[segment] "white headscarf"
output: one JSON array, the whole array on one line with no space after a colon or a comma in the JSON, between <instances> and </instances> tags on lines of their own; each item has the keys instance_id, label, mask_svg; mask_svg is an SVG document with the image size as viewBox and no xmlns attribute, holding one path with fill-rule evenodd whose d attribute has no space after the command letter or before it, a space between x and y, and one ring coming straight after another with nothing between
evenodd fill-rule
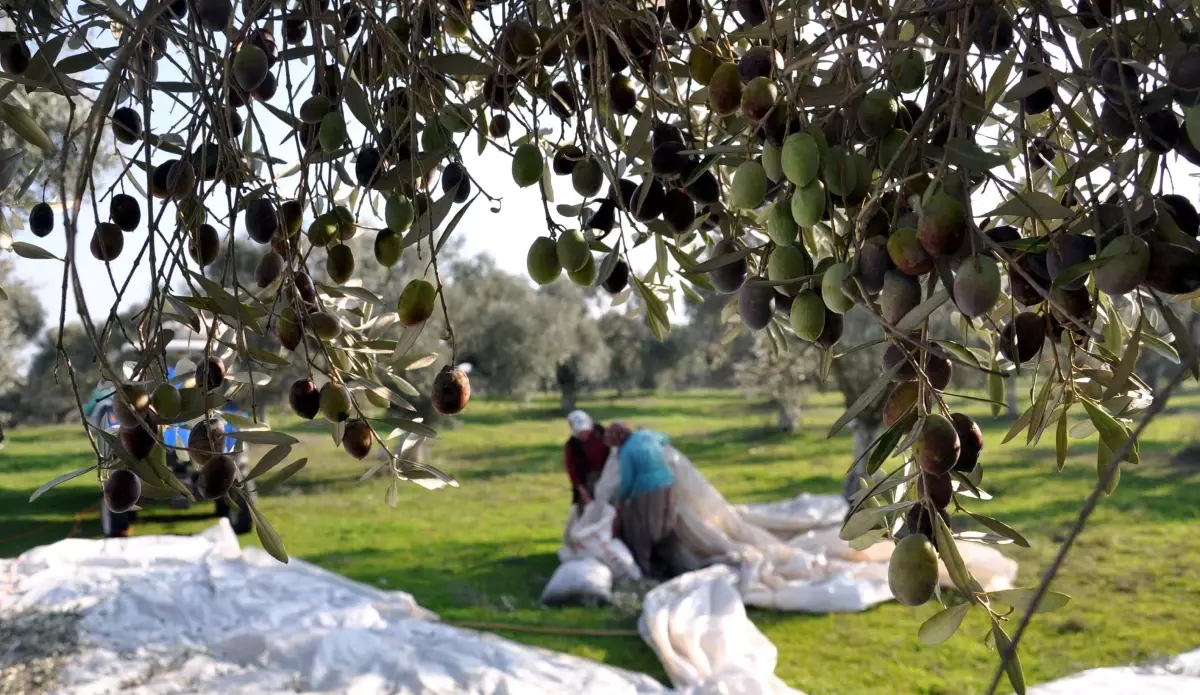
<instances>
[{"instance_id":1,"label":"white headscarf","mask_svg":"<svg viewBox=\"0 0 1200 695\"><path fill-rule=\"evenodd\" d=\"M577 435L583 432L592 430L594 426L593 420L585 411L579 410L575 410L567 415L567 420L571 428L573 434Z\"/></svg>"}]
</instances>

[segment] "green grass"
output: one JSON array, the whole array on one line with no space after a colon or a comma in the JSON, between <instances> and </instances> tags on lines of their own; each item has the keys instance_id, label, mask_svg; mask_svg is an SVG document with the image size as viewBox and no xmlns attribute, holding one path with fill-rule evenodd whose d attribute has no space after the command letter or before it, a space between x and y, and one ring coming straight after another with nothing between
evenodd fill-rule
<instances>
[{"instance_id":1,"label":"green grass","mask_svg":"<svg viewBox=\"0 0 1200 695\"><path fill-rule=\"evenodd\" d=\"M459 478L461 489L430 492L406 484L394 510L384 504L385 481L356 482L364 466L333 450L326 432L289 422L286 429L302 436L310 464L284 489L260 501L292 554L368 584L411 592L421 604L450 619L577 627L633 628L637 616L602 609L546 609L536 606L538 594L555 567L568 496L560 456L567 428L548 399L524 405L474 401L458 430L447 431L435 449L436 462ZM1196 438L1200 395L1191 391L1178 397L1146 434L1140 468L1125 470L1115 496L1103 500L1054 587L1075 597L1065 609L1038 617L1024 640L1022 660L1030 685L1092 667L1148 661L1198 647L1200 628L1200 539L1200 459L1190 466L1171 463L1172 454ZM990 679L997 659L982 642L987 623L973 614L952 641L934 649L919 645L915 630L933 608L911 610L892 603L862 613L823 616L753 612L752 617L779 649L778 675L811 695L886 694L978 694ZM796 435L788 437L771 430L774 413L732 393L688 393L669 396L588 402L584 405L604 422L616 417L664 430L732 501L775 500L803 491L836 493L851 453L848 434L829 441L824 435L840 411L840 400L829 395L814 398ZM998 444L1011 422L991 419L972 403L964 409L978 416L985 429L985 486L997 499L968 506L1006 521L1024 533L1034 547L1003 549L1022 564L1019 584L1035 584L1095 481L1095 438L1073 441L1065 472L1055 473L1051 434L1037 448ZM92 455L76 427L11 430L7 447L0 455L0 557L68 535L97 536L95 480L88 476L57 487L32 505L28 493L52 476L89 464ZM664 677L652 652L637 638L577 638L501 632L515 639ZM136 533L193 533L213 523L207 507L176 514L153 508L136 527Z\"/></svg>"}]
</instances>

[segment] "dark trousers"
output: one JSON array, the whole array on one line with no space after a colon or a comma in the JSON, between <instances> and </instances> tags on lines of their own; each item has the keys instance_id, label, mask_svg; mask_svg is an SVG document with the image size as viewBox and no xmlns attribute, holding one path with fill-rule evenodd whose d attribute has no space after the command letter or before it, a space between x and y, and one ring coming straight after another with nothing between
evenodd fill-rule
<instances>
[{"instance_id":1,"label":"dark trousers","mask_svg":"<svg viewBox=\"0 0 1200 695\"><path fill-rule=\"evenodd\" d=\"M630 550L644 576L657 579L669 579L697 568L700 564L698 560L681 542L676 532L677 514L673 487L666 487L633 496L621 503L620 512L620 538Z\"/></svg>"}]
</instances>

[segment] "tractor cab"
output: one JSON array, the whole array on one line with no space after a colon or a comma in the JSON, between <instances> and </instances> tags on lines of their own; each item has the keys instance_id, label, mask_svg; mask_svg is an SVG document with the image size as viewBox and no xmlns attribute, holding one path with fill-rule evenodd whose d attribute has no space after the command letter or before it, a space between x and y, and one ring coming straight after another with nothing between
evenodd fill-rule
<instances>
[{"instance_id":1,"label":"tractor cab","mask_svg":"<svg viewBox=\"0 0 1200 695\"><path fill-rule=\"evenodd\" d=\"M166 450L166 464L173 474L198 497L196 486L199 469L190 458L187 448L190 431L202 418L166 425L160 429L161 440ZM185 337L171 340L164 349L167 367L165 377L167 382L179 388L194 386L193 374L197 363L203 358L205 343L184 326ZM115 384L103 380L95 387L83 411L93 426L118 435L120 425L115 416L114 404ZM101 502L101 525L106 537L127 535L137 514L136 510L120 513L112 512ZM249 532L254 526L249 510L231 506L222 498L215 502L217 516L227 516L238 534ZM243 479L249 468L249 453L241 441L232 437L225 437L225 453L234 458ZM236 432L237 428L226 415L249 417L232 399L211 414L223 422L226 433ZM114 354L112 364L128 369L128 365L138 357L134 352ZM166 501L170 508L180 510L190 508L191 502L181 495ZM144 497L137 506L152 502ZM253 499L252 485L246 492Z\"/></svg>"}]
</instances>

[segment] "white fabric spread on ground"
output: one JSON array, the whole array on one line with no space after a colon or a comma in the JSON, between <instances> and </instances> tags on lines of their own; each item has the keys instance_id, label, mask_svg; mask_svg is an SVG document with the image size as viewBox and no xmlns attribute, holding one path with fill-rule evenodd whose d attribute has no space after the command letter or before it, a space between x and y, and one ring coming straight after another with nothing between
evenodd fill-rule
<instances>
[{"instance_id":1,"label":"white fabric spread on ground","mask_svg":"<svg viewBox=\"0 0 1200 695\"><path fill-rule=\"evenodd\" d=\"M848 506L840 496L801 494L793 499L765 504L733 506L729 504L684 455L672 447L667 447L667 458L676 475L675 487L681 539L699 556L725 559L740 567L739 593L747 605L776 610L820 613L861 611L893 598L887 584L887 564L894 546L883 542L858 552L837 535ZM960 553L980 584L989 592L1011 588L1018 566L994 548L970 542L959 543ZM609 472L619 468L611 459L596 487L596 500L589 507L603 506L613 501L617 482ZM569 527L566 536L569 545L559 552L562 559L586 555L608 562L590 548L603 547L606 541L592 537L589 547L570 542L576 534ZM582 518L607 517L588 508ZM944 567L940 568L943 586L952 584Z\"/></svg>"},{"instance_id":2,"label":"white fabric spread on ground","mask_svg":"<svg viewBox=\"0 0 1200 695\"><path fill-rule=\"evenodd\" d=\"M649 677L583 659L526 646L495 636L440 624L408 594L365 586L296 559L284 566L254 547L241 552L227 521L195 537L152 536L110 540L68 540L31 550L14 560L0 560L0 617L32 611L80 610L83 650L61 674L60 694L213 695L343 694L348 695L653 695L802 695L775 678L776 649L746 617L734 570L719 565L674 579L648 593L639 627L679 689L671 691ZM1192 695L1200 692L1200 650L1155 667L1098 669L1032 689L1030 695Z\"/></svg>"},{"instance_id":3,"label":"white fabric spread on ground","mask_svg":"<svg viewBox=\"0 0 1200 695\"><path fill-rule=\"evenodd\" d=\"M1027 695L1195 695L1200 692L1200 649L1177 656L1162 664L1138 667L1098 668L1029 689Z\"/></svg>"},{"instance_id":4,"label":"white fabric spread on ground","mask_svg":"<svg viewBox=\"0 0 1200 695\"><path fill-rule=\"evenodd\" d=\"M27 611L81 610L81 638L88 648L61 673L63 694L98 695L105 693L272 695L276 693L344 693L348 695L560 695L564 693L660 694L667 690L653 678L575 657L521 645L499 637L440 624L407 593L374 589L295 559L284 566L254 547L242 552L226 519L217 526L195 537L155 536L108 540L67 540L32 550L11 561L0 560L0 615Z\"/></svg>"}]
</instances>

